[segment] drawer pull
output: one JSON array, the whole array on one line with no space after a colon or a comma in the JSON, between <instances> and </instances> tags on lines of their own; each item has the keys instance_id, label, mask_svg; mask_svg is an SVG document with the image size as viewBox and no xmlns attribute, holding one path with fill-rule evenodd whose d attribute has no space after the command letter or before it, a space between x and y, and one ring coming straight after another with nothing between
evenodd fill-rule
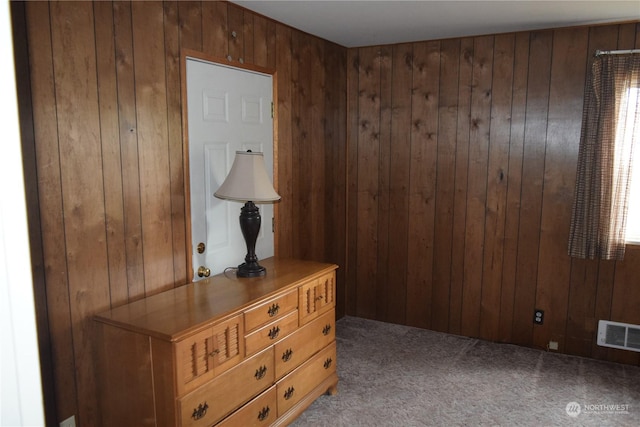
<instances>
[{"instance_id":1,"label":"drawer pull","mask_svg":"<svg viewBox=\"0 0 640 427\"><path fill-rule=\"evenodd\" d=\"M269 415L270 409L267 405L266 407L263 407L261 411L258 414L258 420L261 422L265 420Z\"/></svg>"},{"instance_id":2,"label":"drawer pull","mask_svg":"<svg viewBox=\"0 0 640 427\"><path fill-rule=\"evenodd\" d=\"M288 349L283 353L282 358L282 359L284 362L288 362L291 358L293 354L293 350L292 349Z\"/></svg>"},{"instance_id":3,"label":"drawer pull","mask_svg":"<svg viewBox=\"0 0 640 427\"><path fill-rule=\"evenodd\" d=\"M265 376L267 371L267 367L263 365L258 370L257 368L254 377L255 375L256 380L261 380Z\"/></svg>"},{"instance_id":4,"label":"drawer pull","mask_svg":"<svg viewBox=\"0 0 640 427\"><path fill-rule=\"evenodd\" d=\"M220 353L220 351L221 350L217 349L209 353L209 356L212 357L213 357Z\"/></svg>"},{"instance_id":5,"label":"drawer pull","mask_svg":"<svg viewBox=\"0 0 640 427\"><path fill-rule=\"evenodd\" d=\"M280 330L279 326L275 326L277 327L274 327L270 330L268 335L271 340L272 340L278 337Z\"/></svg>"},{"instance_id":6,"label":"drawer pull","mask_svg":"<svg viewBox=\"0 0 640 427\"><path fill-rule=\"evenodd\" d=\"M328 324L323 328L322 332L325 336L329 334L331 330L331 326L332 325Z\"/></svg>"},{"instance_id":7,"label":"drawer pull","mask_svg":"<svg viewBox=\"0 0 640 427\"><path fill-rule=\"evenodd\" d=\"M289 400L293 395L295 391L294 387L292 386L291 386L285 391L284 396L285 400Z\"/></svg>"},{"instance_id":8,"label":"drawer pull","mask_svg":"<svg viewBox=\"0 0 640 427\"><path fill-rule=\"evenodd\" d=\"M315 301L318 301L323 299L323 297L321 294L319 297L318 295L315 299Z\"/></svg>"},{"instance_id":9,"label":"drawer pull","mask_svg":"<svg viewBox=\"0 0 640 427\"><path fill-rule=\"evenodd\" d=\"M208 404L205 400L204 404L201 403L197 408L195 408L193 412L191 417L195 420L198 420L205 416L208 408Z\"/></svg>"},{"instance_id":10,"label":"drawer pull","mask_svg":"<svg viewBox=\"0 0 640 427\"><path fill-rule=\"evenodd\" d=\"M326 359L324 363L324 367L325 369L329 369L331 367L332 363L332 357L331 359L330 357Z\"/></svg>"},{"instance_id":11,"label":"drawer pull","mask_svg":"<svg viewBox=\"0 0 640 427\"><path fill-rule=\"evenodd\" d=\"M275 303L269 307L268 312L269 317L273 317L278 314L279 310L279 304Z\"/></svg>"}]
</instances>

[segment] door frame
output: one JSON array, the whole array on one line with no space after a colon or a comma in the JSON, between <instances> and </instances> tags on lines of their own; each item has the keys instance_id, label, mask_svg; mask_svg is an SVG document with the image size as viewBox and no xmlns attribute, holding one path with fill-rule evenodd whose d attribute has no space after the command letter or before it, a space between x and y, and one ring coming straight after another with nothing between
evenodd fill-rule
<instances>
[{"instance_id":1,"label":"door frame","mask_svg":"<svg viewBox=\"0 0 640 427\"><path fill-rule=\"evenodd\" d=\"M273 126L273 186L278 192L278 117L277 86L277 73L274 69L236 62L189 49L183 49L180 56L181 78L181 99L183 150L183 158L185 202L185 226L187 249L186 254L187 270L187 283L192 282L194 277L191 205L190 178L188 120L186 65L187 58L206 61L219 65L244 71L252 71L272 76ZM274 256L278 255L279 238L277 233L274 233ZM274 218L278 218L279 203L274 203Z\"/></svg>"}]
</instances>

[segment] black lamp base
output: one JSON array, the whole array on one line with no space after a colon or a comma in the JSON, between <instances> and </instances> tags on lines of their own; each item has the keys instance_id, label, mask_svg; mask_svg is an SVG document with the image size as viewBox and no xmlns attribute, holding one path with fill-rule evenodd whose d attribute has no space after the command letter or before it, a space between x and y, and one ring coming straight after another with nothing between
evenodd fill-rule
<instances>
[{"instance_id":1,"label":"black lamp base","mask_svg":"<svg viewBox=\"0 0 640 427\"><path fill-rule=\"evenodd\" d=\"M241 209L240 220L240 227L246 243L247 249L247 253L244 263L239 265L236 273L237 277L257 277L266 275L266 268L259 265L257 257L255 253L255 247L257 238L261 224L261 218L258 207L252 201L248 201Z\"/></svg>"},{"instance_id":2,"label":"black lamp base","mask_svg":"<svg viewBox=\"0 0 640 427\"><path fill-rule=\"evenodd\" d=\"M249 263L243 263L239 265L236 273L237 277L258 277L266 275L266 268L258 264L258 262L253 262Z\"/></svg>"}]
</instances>

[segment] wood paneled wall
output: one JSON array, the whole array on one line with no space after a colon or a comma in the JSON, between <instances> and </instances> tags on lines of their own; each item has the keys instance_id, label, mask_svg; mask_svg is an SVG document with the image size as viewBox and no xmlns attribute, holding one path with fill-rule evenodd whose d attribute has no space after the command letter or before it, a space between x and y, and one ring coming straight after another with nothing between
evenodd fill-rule
<instances>
[{"instance_id":1,"label":"wood paneled wall","mask_svg":"<svg viewBox=\"0 0 640 427\"><path fill-rule=\"evenodd\" d=\"M28 48L29 75L22 74L22 98L32 109L20 118L32 128L32 136L23 131L26 162L33 162L36 173L25 177L33 191L29 208L36 241L42 253L33 260L40 322L50 334L40 337L41 345L51 352L53 379L54 402L48 399L47 406L55 405L57 416L52 425L74 414L80 427L100 424L93 368L91 316L95 313L185 283L187 277L184 182L180 80L180 51L188 48L212 55L276 70L277 83L278 135L278 189L282 197L276 212L276 240L279 255L333 262L345 266L346 188L346 49L303 33L226 2L201 1L81 2L29 2L12 5L25 11L17 14L13 25L24 27L19 57L24 57ZM345 270L339 270L338 285L342 293ZM346 298L339 298L342 313Z\"/></svg>"},{"instance_id":2,"label":"wood paneled wall","mask_svg":"<svg viewBox=\"0 0 640 427\"><path fill-rule=\"evenodd\" d=\"M545 348L550 340L558 341L561 352L639 365L640 354L603 348L594 343L599 318L640 324L640 247L630 246L623 262L577 260L566 255L579 143L585 80L595 50L640 48L640 23L623 24L516 33L350 49L348 53L348 191L347 314L497 341ZM533 325L534 307L545 311L544 325Z\"/></svg>"}]
</instances>

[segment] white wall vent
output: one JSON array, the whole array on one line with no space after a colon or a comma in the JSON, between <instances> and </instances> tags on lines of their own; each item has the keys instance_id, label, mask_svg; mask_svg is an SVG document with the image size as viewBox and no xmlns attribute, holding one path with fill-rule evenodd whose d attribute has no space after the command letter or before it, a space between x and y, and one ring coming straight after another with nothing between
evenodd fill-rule
<instances>
[{"instance_id":1,"label":"white wall vent","mask_svg":"<svg viewBox=\"0 0 640 427\"><path fill-rule=\"evenodd\" d=\"M629 350L633 351L640 352L640 326L636 325L610 321L604 320L600 320L598 326L597 345Z\"/></svg>"}]
</instances>

